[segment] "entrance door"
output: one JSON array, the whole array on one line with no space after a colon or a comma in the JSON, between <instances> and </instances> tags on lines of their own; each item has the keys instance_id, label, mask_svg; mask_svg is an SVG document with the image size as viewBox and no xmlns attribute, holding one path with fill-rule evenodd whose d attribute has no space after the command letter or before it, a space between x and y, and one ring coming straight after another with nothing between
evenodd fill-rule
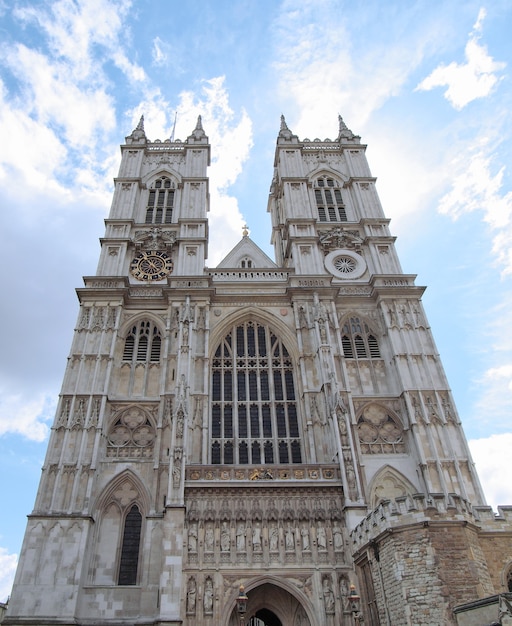
<instances>
[{"instance_id":1,"label":"entrance door","mask_svg":"<svg viewBox=\"0 0 512 626\"><path fill-rule=\"evenodd\" d=\"M270 582L263 582L259 585L251 588L250 581L243 581L248 599L245 620L245 626L311 626L304 608L295 596L281 587ZM235 606L229 622L230 626L239 626L239 617Z\"/></svg>"}]
</instances>

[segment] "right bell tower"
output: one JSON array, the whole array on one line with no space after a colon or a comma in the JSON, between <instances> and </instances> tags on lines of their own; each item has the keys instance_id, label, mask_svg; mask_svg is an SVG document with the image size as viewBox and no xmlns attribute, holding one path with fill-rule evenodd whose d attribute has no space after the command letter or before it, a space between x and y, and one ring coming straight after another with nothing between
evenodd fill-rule
<instances>
[{"instance_id":1,"label":"right bell tower","mask_svg":"<svg viewBox=\"0 0 512 626\"><path fill-rule=\"evenodd\" d=\"M389 227L390 220L385 217L365 155L365 147L340 118L337 140L300 140L289 130L283 116L277 143L269 205L273 229L272 239L278 264L293 270L303 288L329 287L334 307L319 320L320 332L328 338L330 380L356 427L363 500L371 508L384 498L411 491L449 495L455 494L476 504L483 504L484 498L421 301L424 288L415 285L415 276L403 274ZM390 414L391 405L395 405L394 415Z\"/></svg>"},{"instance_id":2,"label":"right bell tower","mask_svg":"<svg viewBox=\"0 0 512 626\"><path fill-rule=\"evenodd\" d=\"M337 139L299 139L288 127L282 115L276 149L268 209L272 218L272 238L277 264L294 273L304 389L319 390L333 425L345 497L345 513L367 624L455 624L453 607L495 593L506 586L507 568L511 569L510 520L502 508L496 519L486 502L421 300L425 288L415 285L415 276L403 273L396 250L365 154L366 148L340 117ZM309 405L313 415L318 398L312 393ZM319 339L311 343L311 330Z\"/></svg>"}]
</instances>

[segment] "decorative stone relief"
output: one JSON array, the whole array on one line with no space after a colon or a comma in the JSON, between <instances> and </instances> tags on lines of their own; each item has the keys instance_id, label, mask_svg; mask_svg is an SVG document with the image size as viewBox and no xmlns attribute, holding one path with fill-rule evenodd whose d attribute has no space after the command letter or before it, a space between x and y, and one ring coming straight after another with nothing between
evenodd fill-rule
<instances>
[{"instance_id":1,"label":"decorative stone relief","mask_svg":"<svg viewBox=\"0 0 512 626\"><path fill-rule=\"evenodd\" d=\"M155 428L145 411L141 408L136 406L131 406L117 414L112 425L107 438L107 456L117 458L151 458L153 451L154 442L156 435Z\"/></svg>"},{"instance_id":2,"label":"decorative stone relief","mask_svg":"<svg viewBox=\"0 0 512 626\"><path fill-rule=\"evenodd\" d=\"M320 245L326 254L331 251L342 248L355 251L355 252L360 253L363 240L358 231L337 226L319 235Z\"/></svg>"},{"instance_id":3,"label":"decorative stone relief","mask_svg":"<svg viewBox=\"0 0 512 626\"><path fill-rule=\"evenodd\" d=\"M177 488L181 485L182 467L182 461L183 451L181 447L176 447L174 450L173 464L172 471L172 475L173 487Z\"/></svg>"},{"instance_id":4,"label":"decorative stone relief","mask_svg":"<svg viewBox=\"0 0 512 626\"><path fill-rule=\"evenodd\" d=\"M402 425L398 419L390 414L390 412L383 407L372 403L364 408L358 420L357 430L361 446L361 451L366 454L397 453L401 453L405 452L404 434Z\"/></svg>"},{"instance_id":5,"label":"decorative stone relief","mask_svg":"<svg viewBox=\"0 0 512 626\"><path fill-rule=\"evenodd\" d=\"M81 429L85 424L85 419L87 411L88 399L86 398L76 398L74 406L73 415L70 425L70 429Z\"/></svg>"},{"instance_id":6,"label":"decorative stone relief","mask_svg":"<svg viewBox=\"0 0 512 626\"><path fill-rule=\"evenodd\" d=\"M336 249L328 253L324 260L325 268L336 278L347 280L354 280L360 278L365 272L367 268L366 262L360 254L342 247L341 249Z\"/></svg>"},{"instance_id":7,"label":"decorative stone relief","mask_svg":"<svg viewBox=\"0 0 512 626\"><path fill-rule=\"evenodd\" d=\"M132 241L136 250L163 250L170 252L175 244L177 239L176 232L168 229L164 229L160 227L154 227L142 230L137 230Z\"/></svg>"}]
</instances>

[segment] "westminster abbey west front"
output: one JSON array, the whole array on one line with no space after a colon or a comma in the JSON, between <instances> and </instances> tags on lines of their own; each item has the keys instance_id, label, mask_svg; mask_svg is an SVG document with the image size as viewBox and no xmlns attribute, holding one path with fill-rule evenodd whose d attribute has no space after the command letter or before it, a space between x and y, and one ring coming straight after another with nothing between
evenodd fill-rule
<instances>
[{"instance_id":1,"label":"westminster abbey west front","mask_svg":"<svg viewBox=\"0 0 512 626\"><path fill-rule=\"evenodd\" d=\"M269 198L275 260L270 259L244 232L241 240L216 268L207 268L210 146L200 120L186 141L149 141L142 120L121 147L122 157L96 275L86 277L78 293L80 308L36 502L28 524L5 625L57 625L238 626L240 585L248 598L244 623L271 626L348 626L362 619L367 626L434 626L458 624L460 605L508 591L512 578L512 508L502 508L497 516L487 507L421 301L424 288L416 285L414 275L403 274L361 142L340 119L336 139L299 140L281 119ZM349 594L361 596L359 617Z\"/></svg>"}]
</instances>

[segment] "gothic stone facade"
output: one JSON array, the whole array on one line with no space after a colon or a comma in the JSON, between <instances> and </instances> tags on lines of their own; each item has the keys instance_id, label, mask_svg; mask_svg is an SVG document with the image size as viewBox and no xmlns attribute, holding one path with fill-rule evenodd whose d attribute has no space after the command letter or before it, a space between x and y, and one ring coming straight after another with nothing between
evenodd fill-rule
<instances>
[{"instance_id":1,"label":"gothic stone facade","mask_svg":"<svg viewBox=\"0 0 512 626\"><path fill-rule=\"evenodd\" d=\"M341 626L354 623L347 596L351 582L359 589L366 624L425 625L455 624L454 606L505 590L511 561L512 510L503 508L496 518L485 502L421 301L423 288L402 271L360 140L340 121L336 140L299 140L281 120L269 199L275 262L245 234L216 269L207 269L209 144L200 122L186 141L148 141L142 121L126 140L96 274L79 289L80 310L35 507L29 519L6 624L143 624L177 626L237 625L236 599L242 583L248 596L247 620L257 618L268 626Z\"/></svg>"}]
</instances>

